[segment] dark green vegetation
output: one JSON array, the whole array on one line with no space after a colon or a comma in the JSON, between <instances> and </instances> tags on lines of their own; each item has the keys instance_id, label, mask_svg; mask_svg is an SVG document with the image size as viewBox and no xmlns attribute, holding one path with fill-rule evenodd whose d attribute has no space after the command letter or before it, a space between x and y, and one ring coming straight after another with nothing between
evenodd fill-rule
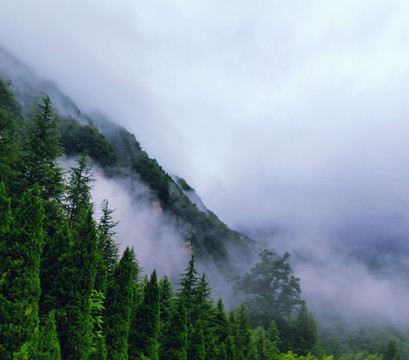
<instances>
[{"instance_id":1,"label":"dark green vegetation","mask_svg":"<svg viewBox=\"0 0 409 360\"><path fill-rule=\"evenodd\" d=\"M384 327L357 337L347 329L327 335L320 341L316 322L301 299L300 280L294 277L288 262L289 254L280 255L268 250L261 251L259 262L245 275L236 279L236 287L246 296L244 304L227 312L221 298L214 304L206 276L197 272L195 258L211 258L217 263L228 262L226 246L250 250L254 243L229 229L213 214L201 212L183 193L193 189L183 180L176 183L160 166L143 151L133 135L113 124L105 137L90 121L83 124L70 117L57 115L48 96L42 95L32 113L24 111L14 98L7 83L0 82L0 359L241 359L329 359L332 355L341 359L378 359L395 360L407 358L408 341L397 333L394 338ZM107 200L102 203L102 216L98 223L94 219L94 210L89 198L93 180L89 157L102 167L107 176L134 176L143 181L150 190L147 194L151 201L159 201L163 211L172 214L184 232L185 240L191 242L194 253L178 281L172 284L166 276L159 280L155 271L148 277L143 277L134 251L128 248L120 255L118 246L113 239L116 224ZM76 166L65 171L57 161L64 152L78 157Z\"/></svg>"}]
</instances>

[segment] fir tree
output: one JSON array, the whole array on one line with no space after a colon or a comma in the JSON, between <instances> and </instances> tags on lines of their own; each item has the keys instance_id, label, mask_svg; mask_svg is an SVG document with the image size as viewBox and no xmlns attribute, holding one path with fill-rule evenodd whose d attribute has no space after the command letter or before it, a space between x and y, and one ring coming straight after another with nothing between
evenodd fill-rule
<instances>
[{"instance_id":1,"label":"fir tree","mask_svg":"<svg viewBox=\"0 0 409 360\"><path fill-rule=\"evenodd\" d=\"M156 271L154 271L151 276L149 281L144 285L143 298L141 302L137 307L132 320L131 327L132 331L129 337L129 359L137 359L143 355L148 358L154 360L158 359L159 316L159 284L158 286Z\"/></svg>"},{"instance_id":2,"label":"fir tree","mask_svg":"<svg viewBox=\"0 0 409 360\"><path fill-rule=\"evenodd\" d=\"M41 197L44 200L55 200L60 201L64 189L63 184L63 172L57 161L63 150L59 140L58 123L58 118L54 110L50 99L47 95L43 95L37 107L33 117L30 123L27 127L27 135L24 147L25 154L22 163L24 168L23 172L25 180L29 188L35 184L39 184Z\"/></svg>"},{"instance_id":3,"label":"fir tree","mask_svg":"<svg viewBox=\"0 0 409 360\"><path fill-rule=\"evenodd\" d=\"M170 317L171 308L173 297L172 285L170 281L168 276L164 276L159 282L159 288L160 298L159 302L160 314L160 323L159 338L159 342L163 342L163 332L164 328L168 322Z\"/></svg>"},{"instance_id":4,"label":"fir tree","mask_svg":"<svg viewBox=\"0 0 409 360\"><path fill-rule=\"evenodd\" d=\"M91 351L91 344L93 336L93 325L91 303L91 298L94 286L96 276L97 256L97 241L96 226L92 216L92 210L90 207L88 212L78 226L78 230L73 237L72 245L69 250L67 258L63 260L71 265L67 268L64 268L64 287L63 308L56 313L57 317L57 329L60 341L62 358L67 360L86 359Z\"/></svg>"},{"instance_id":5,"label":"fir tree","mask_svg":"<svg viewBox=\"0 0 409 360\"><path fill-rule=\"evenodd\" d=\"M201 320L199 318L194 325L192 323L189 327L188 335L187 356L188 360L205 360L206 356L205 347L204 337Z\"/></svg>"},{"instance_id":6,"label":"fir tree","mask_svg":"<svg viewBox=\"0 0 409 360\"><path fill-rule=\"evenodd\" d=\"M90 205L91 196L90 191L94 180L92 176L92 168L88 161L86 153L83 153L77 160L77 167L70 167L69 183L67 187L67 192L64 205L67 217L71 228L75 228L79 224L81 219L87 212Z\"/></svg>"},{"instance_id":7,"label":"fir tree","mask_svg":"<svg viewBox=\"0 0 409 360\"><path fill-rule=\"evenodd\" d=\"M160 358L170 360L187 360L187 326L186 309L184 304L183 297L177 301L176 306L174 306L170 315L170 319L164 331L164 340L161 345L160 354L161 354Z\"/></svg>"},{"instance_id":8,"label":"fir tree","mask_svg":"<svg viewBox=\"0 0 409 360\"><path fill-rule=\"evenodd\" d=\"M21 199L13 217L10 212L10 202L5 195L4 184L0 184L0 208L3 228L0 232L0 256L1 260L0 266L0 358L9 359L24 346L23 352L36 346L32 343L39 328L38 304L40 296L40 280L39 276L40 264L40 257L43 246L43 226L44 212L39 197L39 189L35 185L33 190L28 190Z\"/></svg>"},{"instance_id":9,"label":"fir tree","mask_svg":"<svg viewBox=\"0 0 409 360\"><path fill-rule=\"evenodd\" d=\"M55 317L53 310L43 318L40 330L39 340L38 347L38 360L61 360L60 346L57 334Z\"/></svg>"},{"instance_id":10,"label":"fir tree","mask_svg":"<svg viewBox=\"0 0 409 360\"><path fill-rule=\"evenodd\" d=\"M182 274L182 278L180 279L179 284L180 289L178 294L179 298L184 298L184 303L188 312L188 322L190 322L191 306L195 298L198 284L198 272L195 268L195 258L193 253L184 274Z\"/></svg>"},{"instance_id":11,"label":"fir tree","mask_svg":"<svg viewBox=\"0 0 409 360\"><path fill-rule=\"evenodd\" d=\"M311 352L313 348L317 345L318 339L318 332L316 322L313 316L308 312L305 302L302 302L301 306L295 319L294 323L292 327L292 335L293 351L300 356L304 356Z\"/></svg>"},{"instance_id":12,"label":"fir tree","mask_svg":"<svg viewBox=\"0 0 409 360\"><path fill-rule=\"evenodd\" d=\"M98 227L98 235L99 240L98 243L100 251L101 249L102 258L105 264L108 274L109 278L113 273L115 266L118 262L119 258L119 250L118 246L113 239L115 232L113 229L117 226L119 222L113 221L112 213L115 211L108 208L108 200L104 199L101 206L102 215Z\"/></svg>"},{"instance_id":13,"label":"fir tree","mask_svg":"<svg viewBox=\"0 0 409 360\"><path fill-rule=\"evenodd\" d=\"M113 360L117 360L128 359L128 336L131 319L132 306L134 301L135 280L135 274L139 271L133 249L126 248L119 263L115 268L112 278L108 286L107 291L105 305L106 310L104 318L106 339L106 343L108 354L108 359Z\"/></svg>"}]
</instances>

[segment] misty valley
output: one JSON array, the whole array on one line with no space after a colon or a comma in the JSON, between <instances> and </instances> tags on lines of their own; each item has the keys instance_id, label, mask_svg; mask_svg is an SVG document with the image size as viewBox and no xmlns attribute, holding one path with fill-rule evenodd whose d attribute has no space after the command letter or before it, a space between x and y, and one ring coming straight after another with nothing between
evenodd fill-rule
<instances>
[{"instance_id":1,"label":"misty valley","mask_svg":"<svg viewBox=\"0 0 409 360\"><path fill-rule=\"evenodd\" d=\"M394 360L409 359L408 264L404 236L394 238L370 228L364 233L341 231L334 235L330 245L325 238L319 239L320 248L310 248L304 238L320 236L313 233L298 234L276 224L264 228L246 227L245 223L239 231L231 229L206 207L188 180L167 173L157 160L150 157L132 133L100 113L86 114L52 82L43 79L5 50L0 51L0 359L84 359L245 360L291 359L326 360Z\"/></svg>"}]
</instances>

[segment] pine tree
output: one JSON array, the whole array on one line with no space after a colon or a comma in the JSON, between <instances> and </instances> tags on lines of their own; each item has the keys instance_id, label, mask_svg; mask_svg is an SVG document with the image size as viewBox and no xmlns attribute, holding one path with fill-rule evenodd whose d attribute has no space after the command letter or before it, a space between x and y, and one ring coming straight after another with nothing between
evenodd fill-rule
<instances>
[{"instance_id":1,"label":"pine tree","mask_svg":"<svg viewBox=\"0 0 409 360\"><path fill-rule=\"evenodd\" d=\"M38 347L38 360L61 360L60 346L57 334L55 317L53 310L42 319L40 331Z\"/></svg>"},{"instance_id":2,"label":"pine tree","mask_svg":"<svg viewBox=\"0 0 409 360\"><path fill-rule=\"evenodd\" d=\"M237 359L246 358L251 350L251 335L249 321L247 312L243 304L239 308L234 311L234 315L232 315L230 320L232 329L232 334L234 338L235 354Z\"/></svg>"},{"instance_id":3,"label":"pine tree","mask_svg":"<svg viewBox=\"0 0 409 360\"><path fill-rule=\"evenodd\" d=\"M131 319L132 306L134 301L135 285L135 277L139 271L135 256L133 249L126 248L119 263L115 268L112 278L107 289L105 305L106 310L104 318L107 350L108 354L107 358L111 360L117 360L128 359L128 336Z\"/></svg>"},{"instance_id":4,"label":"pine tree","mask_svg":"<svg viewBox=\"0 0 409 360\"><path fill-rule=\"evenodd\" d=\"M177 301L176 306L174 306L170 315L170 319L164 331L164 340L161 345L160 354L161 354L160 358L170 360L187 360L187 324L186 309L184 303L183 297Z\"/></svg>"},{"instance_id":5,"label":"pine tree","mask_svg":"<svg viewBox=\"0 0 409 360\"><path fill-rule=\"evenodd\" d=\"M64 190L63 183L63 172L57 161L63 150L59 140L58 123L58 118L54 110L50 98L46 95L42 95L30 124L27 127L27 135L24 147L25 154L22 163L24 168L23 173L28 187L31 188L35 184L39 184L40 189L41 199L46 200L55 200L59 201Z\"/></svg>"},{"instance_id":6,"label":"pine tree","mask_svg":"<svg viewBox=\"0 0 409 360\"><path fill-rule=\"evenodd\" d=\"M224 343L228 335L229 335L228 330L229 324L222 299L218 299L216 310L214 322L215 323L214 328L214 333L216 340L217 344L219 344Z\"/></svg>"},{"instance_id":7,"label":"pine tree","mask_svg":"<svg viewBox=\"0 0 409 360\"><path fill-rule=\"evenodd\" d=\"M169 321L173 297L172 285L170 281L168 276L164 276L159 282L159 288L160 298L159 302L160 314L160 321L159 340L160 344L163 340L163 332L164 328Z\"/></svg>"},{"instance_id":8,"label":"pine tree","mask_svg":"<svg viewBox=\"0 0 409 360\"><path fill-rule=\"evenodd\" d=\"M192 323L189 327L188 335L187 356L188 360L205 360L206 356L204 336L202 326L202 322L199 318L194 325Z\"/></svg>"},{"instance_id":9,"label":"pine tree","mask_svg":"<svg viewBox=\"0 0 409 360\"><path fill-rule=\"evenodd\" d=\"M108 272L108 277L110 277L113 273L115 266L118 262L119 258L119 250L118 246L113 239L115 232L113 229L117 226L119 222L113 221L112 213L115 211L108 208L108 200L104 199L101 206L102 215L98 227L98 234L99 239L98 244L101 251L102 257Z\"/></svg>"},{"instance_id":10,"label":"pine tree","mask_svg":"<svg viewBox=\"0 0 409 360\"><path fill-rule=\"evenodd\" d=\"M294 323L292 327L292 335L293 351L300 356L305 356L312 351L313 348L317 345L318 339L318 332L316 322L313 316L308 311L305 302L302 302L301 306L295 319Z\"/></svg>"},{"instance_id":11,"label":"pine tree","mask_svg":"<svg viewBox=\"0 0 409 360\"><path fill-rule=\"evenodd\" d=\"M23 348L36 347L32 344L39 329L38 303L40 296L40 280L39 276L40 264L40 257L43 247L43 227L44 211L39 198L39 189L35 185L33 190L26 191L12 217L10 211L10 202L5 195L4 184L0 184L0 207L3 228L0 232L0 255L1 261L0 268L0 358L11 359L13 354Z\"/></svg>"},{"instance_id":12,"label":"pine tree","mask_svg":"<svg viewBox=\"0 0 409 360\"><path fill-rule=\"evenodd\" d=\"M81 219L87 212L90 205L91 195L90 193L92 186L94 180L92 176L92 168L88 161L86 153L84 153L76 160L77 164L77 167L70 167L69 183L67 187L67 193L64 206L67 217L71 228L75 228L79 224Z\"/></svg>"},{"instance_id":13,"label":"pine tree","mask_svg":"<svg viewBox=\"0 0 409 360\"><path fill-rule=\"evenodd\" d=\"M143 355L152 360L158 359L158 349L159 327L160 312L159 303L159 286L157 280L156 271L154 271L151 276L150 280L145 283L143 294L143 299L134 312L131 324L131 330L129 337L129 351L128 349L129 359L137 359Z\"/></svg>"},{"instance_id":14,"label":"pine tree","mask_svg":"<svg viewBox=\"0 0 409 360\"><path fill-rule=\"evenodd\" d=\"M70 266L63 269L64 273L64 288L61 290L64 295L63 302L64 300L63 308L56 313L57 321L57 329L60 341L62 358L67 360L86 359L91 351L91 344L93 336L93 325L91 303L91 299L96 276L97 256L97 241L96 226L92 216L92 209L90 208L78 226L78 231L74 234L72 244L64 262L68 262Z\"/></svg>"},{"instance_id":15,"label":"pine tree","mask_svg":"<svg viewBox=\"0 0 409 360\"><path fill-rule=\"evenodd\" d=\"M72 295L69 289L74 288L69 275L73 271L71 262L73 242L72 235L67 223L63 223L59 230L48 241L45 245L40 264L41 295L40 304L40 315L45 315L54 309L59 310L63 309L66 303ZM57 323L58 321L58 314L57 317Z\"/></svg>"},{"instance_id":16,"label":"pine tree","mask_svg":"<svg viewBox=\"0 0 409 360\"><path fill-rule=\"evenodd\" d=\"M178 295L180 299L183 298L185 306L188 312L188 323L190 323L191 313L192 308L191 306L193 302L195 297L198 284L198 272L195 268L195 258L193 253L184 274L182 274L182 277L179 282L179 287L180 287Z\"/></svg>"},{"instance_id":17,"label":"pine tree","mask_svg":"<svg viewBox=\"0 0 409 360\"><path fill-rule=\"evenodd\" d=\"M7 189L16 192L19 187L17 180L19 176L19 165L22 154L21 149L21 137L18 131L18 124L16 123L22 121L21 109L9 88L11 83L0 80L0 182L3 181L7 184Z\"/></svg>"}]
</instances>

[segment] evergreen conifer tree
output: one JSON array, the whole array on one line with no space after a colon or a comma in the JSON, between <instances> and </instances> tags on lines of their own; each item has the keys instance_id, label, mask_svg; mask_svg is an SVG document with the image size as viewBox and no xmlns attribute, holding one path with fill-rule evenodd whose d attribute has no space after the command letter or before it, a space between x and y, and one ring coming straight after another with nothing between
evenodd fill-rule
<instances>
[{"instance_id":1,"label":"evergreen conifer tree","mask_svg":"<svg viewBox=\"0 0 409 360\"><path fill-rule=\"evenodd\" d=\"M57 160L62 153L63 149L60 143L60 136L58 130L58 118L54 110L50 99L47 95L43 95L37 105L36 111L27 128L27 135L24 147L25 154L22 163L24 168L23 173L28 187L31 187L39 183L41 200L60 200L64 190L63 183L63 172L57 161Z\"/></svg>"},{"instance_id":2,"label":"evergreen conifer tree","mask_svg":"<svg viewBox=\"0 0 409 360\"><path fill-rule=\"evenodd\" d=\"M43 317L40 330L38 348L38 360L61 360L60 346L57 334L55 317L53 311L52 311Z\"/></svg>"},{"instance_id":3,"label":"evergreen conifer tree","mask_svg":"<svg viewBox=\"0 0 409 360\"><path fill-rule=\"evenodd\" d=\"M78 166L70 168L69 182L67 188L67 192L64 205L67 217L71 228L75 228L79 224L81 219L88 211L90 204L91 196L90 191L94 180L92 176L92 168L88 161L86 153L83 153L76 161Z\"/></svg>"},{"instance_id":4,"label":"evergreen conifer tree","mask_svg":"<svg viewBox=\"0 0 409 360\"><path fill-rule=\"evenodd\" d=\"M86 359L91 351L91 344L93 336L93 326L91 300L93 290L96 276L97 256L97 241L96 226L92 216L92 209L90 208L78 226L78 230L73 237L72 245L65 261L69 261L70 267L64 269L65 273L64 304L63 308L58 313L57 329L60 341L62 358L67 360Z\"/></svg>"},{"instance_id":5,"label":"evergreen conifer tree","mask_svg":"<svg viewBox=\"0 0 409 360\"><path fill-rule=\"evenodd\" d=\"M158 286L156 271L153 271L149 281L144 285L143 297L142 301L138 305L134 314L131 324L132 331L129 337L129 359L137 359L143 355L148 358L154 360L158 360L158 346L160 310L159 309L159 284Z\"/></svg>"},{"instance_id":6,"label":"evergreen conifer tree","mask_svg":"<svg viewBox=\"0 0 409 360\"><path fill-rule=\"evenodd\" d=\"M113 273L115 266L118 262L119 258L119 250L118 246L113 239L115 232L113 229L117 226L119 222L113 221L112 213L115 211L108 208L108 200L104 199L101 206L102 214L98 228L98 237L99 239L98 244L101 251L103 261L105 264L108 274L109 278Z\"/></svg>"},{"instance_id":7,"label":"evergreen conifer tree","mask_svg":"<svg viewBox=\"0 0 409 360\"><path fill-rule=\"evenodd\" d=\"M316 322L313 316L308 311L305 302L302 302L301 306L295 319L294 323L292 327L292 337L293 351L300 356L305 356L312 351L313 348L317 345L318 339L318 332Z\"/></svg>"},{"instance_id":8,"label":"evergreen conifer tree","mask_svg":"<svg viewBox=\"0 0 409 360\"><path fill-rule=\"evenodd\" d=\"M170 360L187 360L187 324L186 309L184 303L183 296L176 303L171 312L169 322L168 322L164 332L164 340L161 345L160 354L161 354L160 358Z\"/></svg>"},{"instance_id":9,"label":"evergreen conifer tree","mask_svg":"<svg viewBox=\"0 0 409 360\"><path fill-rule=\"evenodd\" d=\"M5 195L4 184L0 184L0 215L3 228L0 232L0 259L0 272L1 276L0 287L0 358L11 359L14 353L18 353L24 346L23 352L30 348L35 352L36 346L33 342L39 330L38 304L40 296L40 280L39 276L40 264L40 257L43 247L43 229L44 211L39 198L39 190L37 185L31 190L27 190L20 201L13 217L10 212L10 202Z\"/></svg>"},{"instance_id":10,"label":"evergreen conifer tree","mask_svg":"<svg viewBox=\"0 0 409 360\"><path fill-rule=\"evenodd\" d=\"M112 360L119 360L128 359L128 337L131 319L132 306L134 301L135 287L134 278L135 280L135 273L139 271L135 256L133 249L126 248L121 259L115 268L112 278L107 289L105 305L106 309L104 319L107 351L108 353L107 359Z\"/></svg>"},{"instance_id":11,"label":"evergreen conifer tree","mask_svg":"<svg viewBox=\"0 0 409 360\"><path fill-rule=\"evenodd\" d=\"M159 342L162 342L163 338L163 332L164 328L169 321L173 297L172 285L170 281L168 276L164 276L159 282L159 286L160 300L159 299L160 316Z\"/></svg>"},{"instance_id":12,"label":"evergreen conifer tree","mask_svg":"<svg viewBox=\"0 0 409 360\"><path fill-rule=\"evenodd\" d=\"M195 324L190 324L188 334L187 357L190 360L206 360L205 344L203 331L202 326L202 322L199 318Z\"/></svg>"}]
</instances>

